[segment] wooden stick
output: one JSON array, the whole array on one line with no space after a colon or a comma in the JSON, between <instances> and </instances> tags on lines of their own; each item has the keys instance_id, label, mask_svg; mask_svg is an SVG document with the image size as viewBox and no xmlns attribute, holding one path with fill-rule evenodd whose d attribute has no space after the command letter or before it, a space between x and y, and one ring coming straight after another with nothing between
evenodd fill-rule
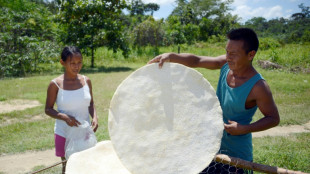
<instances>
[{"instance_id":1,"label":"wooden stick","mask_svg":"<svg viewBox=\"0 0 310 174\"><path fill-rule=\"evenodd\" d=\"M298 171L294 171L286 169L276 167L265 165L255 163L248 161L243 160L238 158L230 157L226 155L222 154L217 154L214 161L219 162L224 164L228 164L236 167L250 170L267 173L276 174L308 174Z\"/></svg>"},{"instance_id":2,"label":"wooden stick","mask_svg":"<svg viewBox=\"0 0 310 174\"><path fill-rule=\"evenodd\" d=\"M67 160L65 160L60 162L59 162L45 168L38 170L34 172L28 174L35 174L43 171L56 166L65 162L67 162Z\"/></svg>"}]
</instances>

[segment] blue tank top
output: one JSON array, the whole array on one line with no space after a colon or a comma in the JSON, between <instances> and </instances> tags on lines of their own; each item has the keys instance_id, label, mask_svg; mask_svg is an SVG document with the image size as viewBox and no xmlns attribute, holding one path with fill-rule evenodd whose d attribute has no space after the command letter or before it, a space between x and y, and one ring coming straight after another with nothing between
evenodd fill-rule
<instances>
[{"instance_id":1,"label":"blue tank top","mask_svg":"<svg viewBox=\"0 0 310 174\"><path fill-rule=\"evenodd\" d=\"M251 123L253 115L254 115L257 109L257 106L249 109L245 109L245 103L248 96L253 87L257 82L263 78L260 74L256 74L247 81L238 87L232 88L227 84L227 75L230 70L227 62L221 69L219 80L217 88L217 95L219 99L221 107L223 111L223 119L224 123L228 123L228 120L235 121L243 125L247 125ZM231 135L224 130L222 139L221 146L219 153L226 154L230 156L240 158L249 161L253 161L252 137L252 133L241 135L235 136Z\"/></svg>"}]
</instances>

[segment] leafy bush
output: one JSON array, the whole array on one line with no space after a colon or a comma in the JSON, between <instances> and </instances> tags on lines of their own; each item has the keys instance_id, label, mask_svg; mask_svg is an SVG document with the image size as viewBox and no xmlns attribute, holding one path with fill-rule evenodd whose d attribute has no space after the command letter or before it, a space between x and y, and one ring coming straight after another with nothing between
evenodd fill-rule
<instances>
[{"instance_id":1,"label":"leafy bush","mask_svg":"<svg viewBox=\"0 0 310 174\"><path fill-rule=\"evenodd\" d=\"M273 48L277 48L281 46L280 42L273 38L267 37L265 38L260 38L259 40L260 42L259 49L263 50L267 50Z\"/></svg>"},{"instance_id":2,"label":"leafy bush","mask_svg":"<svg viewBox=\"0 0 310 174\"><path fill-rule=\"evenodd\" d=\"M56 44L56 36L55 26L52 20L51 14L46 7L27 1L18 1L20 6L9 7L0 7L0 21L2 24L0 28L0 77L11 76L24 76L28 73L40 71L38 64L50 61L50 57L57 57L60 51L58 50L60 44Z\"/></svg>"}]
</instances>

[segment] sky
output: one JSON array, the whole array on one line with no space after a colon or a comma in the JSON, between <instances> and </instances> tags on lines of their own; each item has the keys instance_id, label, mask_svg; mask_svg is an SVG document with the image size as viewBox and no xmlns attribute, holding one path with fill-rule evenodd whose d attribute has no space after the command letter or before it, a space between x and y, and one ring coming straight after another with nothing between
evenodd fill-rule
<instances>
[{"instance_id":1,"label":"sky","mask_svg":"<svg viewBox=\"0 0 310 174\"><path fill-rule=\"evenodd\" d=\"M254 17L263 17L268 20L282 17L289 18L293 14L301 11L301 9L297 6L302 3L306 6L310 6L310 0L235 0L231 5L232 10L230 11L232 15L237 15L241 18L240 22L244 23L246 21ZM160 9L153 14L155 19L167 18L172 12L176 5L174 0L141 0L145 3L156 3L160 5Z\"/></svg>"}]
</instances>

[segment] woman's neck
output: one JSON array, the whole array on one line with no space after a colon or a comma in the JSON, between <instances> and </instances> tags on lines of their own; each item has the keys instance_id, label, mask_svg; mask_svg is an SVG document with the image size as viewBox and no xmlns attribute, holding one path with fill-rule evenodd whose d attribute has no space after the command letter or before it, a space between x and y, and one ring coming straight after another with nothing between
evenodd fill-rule
<instances>
[{"instance_id":1,"label":"woman's neck","mask_svg":"<svg viewBox=\"0 0 310 174\"><path fill-rule=\"evenodd\" d=\"M64 80L69 81L74 81L78 79L78 75L71 75L67 73L64 73L64 77L63 75Z\"/></svg>"}]
</instances>

